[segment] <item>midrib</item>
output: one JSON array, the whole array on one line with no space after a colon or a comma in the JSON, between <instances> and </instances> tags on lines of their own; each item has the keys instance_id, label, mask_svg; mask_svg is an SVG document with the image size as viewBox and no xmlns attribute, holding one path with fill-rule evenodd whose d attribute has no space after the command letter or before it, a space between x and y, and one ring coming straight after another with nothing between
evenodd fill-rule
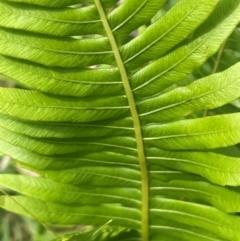
<instances>
[{"instance_id":1,"label":"midrib","mask_svg":"<svg viewBox=\"0 0 240 241\"><path fill-rule=\"evenodd\" d=\"M149 229L149 216L148 218L149 210L149 195L148 174L146 160L144 150L143 138L142 133L139 116L136 105L132 90L130 85L127 73L120 53L114 36L110 27L106 16L100 0L94 0L95 4L97 8L103 24L105 30L110 42L115 58L122 80L127 98L129 103L131 114L133 119L133 123L135 132L136 141L138 153L138 157L140 166L142 182L142 237L143 241L149 241L148 227Z\"/></svg>"}]
</instances>

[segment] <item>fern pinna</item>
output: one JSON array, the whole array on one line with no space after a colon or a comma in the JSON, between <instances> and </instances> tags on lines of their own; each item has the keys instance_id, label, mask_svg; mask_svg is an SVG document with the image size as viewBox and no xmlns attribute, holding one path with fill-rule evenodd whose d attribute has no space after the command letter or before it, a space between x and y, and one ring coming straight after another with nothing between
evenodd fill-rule
<instances>
[{"instance_id":1,"label":"fern pinna","mask_svg":"<svg viewBox=\"0 0 240 241\"><path fill-rule=\"evenodd\" d=\"M97 228L105 226L111 227L111 231L82 233L65 237L57 240L95 240L188 241L240 241L240 218L237 214L240 210L240 155L233 155L232 151L240 140L240 111L213 112L209 115L202 115L205 110L217 110L240 97L240 64L236 61L224 71L215 69L197 79L188 77L220 50L222 45L235 29L240 21L240 0L180 0L166 12L161 10L166 0L66 0L0 0L0 74L18 83L19 88L0 88L0 152L16 160L20 166L38 173L40 177L6 174L0 174L0 185L18 192L16 196L4 195L0 197L0 205L5 209L32 217L43 223L68 225L73 224L92 225ZM138 32L137 36L130 35L133 31ZM219 64L219 57L213 62Z\"/></svg>"}]
</instances>

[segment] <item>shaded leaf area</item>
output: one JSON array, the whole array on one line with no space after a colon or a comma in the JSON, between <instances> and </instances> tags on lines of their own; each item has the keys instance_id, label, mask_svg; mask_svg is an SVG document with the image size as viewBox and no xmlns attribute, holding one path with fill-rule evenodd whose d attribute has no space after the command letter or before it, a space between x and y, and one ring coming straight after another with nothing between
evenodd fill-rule
<instances>
[{"instance_id":1,"label":"shaded leaf area","mask_svg":"<svg viewBox=\"0 0 240 241\"><path fill-rule=\"evenodd\" d=\"M239 40L237 26L240 20L240 0L184 0L178 1L164 14L156 16L167 1L161 0L126 0L119 4L114 0L65 1L35 0L0 0L0 74L22 86L22 89L0 88L0 152L15 159L20 166L41 175L37 177L11 174L0 174L0 185L17 193L0 197L0 207L35 219L41 223L67 225L93 225L97 228L87 232L69 234L54 241L95 240L121 241L130 240L156 241L160 240L201 241L206 240L239 241L240 182L240 158L236 146L240 141L240 111L215 111L238 99L240 95L240 67L234 42ZM226 66L220 61L225 54L225 47L233 60ZM212 72L197 75L197 73L213 60ZM131 40L128 35L145 25L145 30ZM208 116L199 116L207 109L215 114ZM185 79L192 73L192 80Z\"/></svg>"},{"instance_id":2,"label":"shaded leaf area","mask_svg":"<svg viewBox=\"0 0 240 241\"><path fill-rule=\"evenodd\" d=\"M102 241L108 239L106 240L112 241L123 240L121 241L128 240L140 240L140 238L139 233L133 230L121 229L122 228L113 229L108 226L107 227L103 226L98 229L94 229L89 231L78 233L69 234L63 237L52 240L53 241L76 241L81 240L86 241L84 240L97 241Z\"/></svg>"}]
</instances>

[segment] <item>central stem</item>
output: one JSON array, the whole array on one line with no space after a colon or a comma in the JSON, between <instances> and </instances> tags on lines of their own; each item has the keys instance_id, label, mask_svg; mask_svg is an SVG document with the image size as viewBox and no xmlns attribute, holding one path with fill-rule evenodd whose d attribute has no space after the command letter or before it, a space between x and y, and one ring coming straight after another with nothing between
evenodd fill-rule
<instances>
[{"instance_id":1,"label":"central stem","mask_svg":"<svg viewBox=\"0 0 240 241\"><path fill-rule=\"evenodd\" d=\"M103 24L105 30L108 38L110 42L115 58L121 77L126 94L129 104L134 126L136 141L138 153L138 157L140 166L142 182L142 237L143 241L148 241L149 239L148 228L149 230L149 190L148 177L148 173L145 155L144 150L143 138L142 133L140 122L135 100L129 81L126 69L123 62L119 49L112 31L109 24L104 10L100 0L94 0L95 4L97 8Z\"/></svg>"}]
</instances>

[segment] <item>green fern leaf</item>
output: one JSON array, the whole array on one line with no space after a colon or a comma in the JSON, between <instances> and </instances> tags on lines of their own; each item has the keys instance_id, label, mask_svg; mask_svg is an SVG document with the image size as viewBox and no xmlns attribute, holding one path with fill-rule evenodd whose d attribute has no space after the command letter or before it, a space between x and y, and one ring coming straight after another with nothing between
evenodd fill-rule
<instances>
[{"instance_id":1,"label":"green fern leaf","mask_svg":"<svg viewBox=\"0 0 240 241\"><path fill-rule=\"evenodd\" d=\"M10 174L0 174L0 185L17 192L17 196L4 195L0 197L0 207L33 218L40 222L65 225L76 224L95 226L92 231L67 235L54 241L98 240L103 241L125 241L129 240L154 241L240 241L240 218L238 214L240 210L240 156L230 153L240 141L240 111L224 111L224 107L240 98L240 69L238 47L235 43L239 38L237 26L240 20L240 0L180 0L164 14L159 13L166 0L127 0L120 2L116 0L0 0L0 74L16 82L20 88L0 88L0 153L11 156L22 167L37 173L39 177ZM210 66L212 71L206 73L201 70ZM210 116L203 115L204 110L212 111ZM231 59L231 64L224 65L224 59ZM179 87L184 81L190 83ZM220 52L223 62L218 58ZM215 65L210 65L213 58Z\"/></svg>"}]
</instances>

